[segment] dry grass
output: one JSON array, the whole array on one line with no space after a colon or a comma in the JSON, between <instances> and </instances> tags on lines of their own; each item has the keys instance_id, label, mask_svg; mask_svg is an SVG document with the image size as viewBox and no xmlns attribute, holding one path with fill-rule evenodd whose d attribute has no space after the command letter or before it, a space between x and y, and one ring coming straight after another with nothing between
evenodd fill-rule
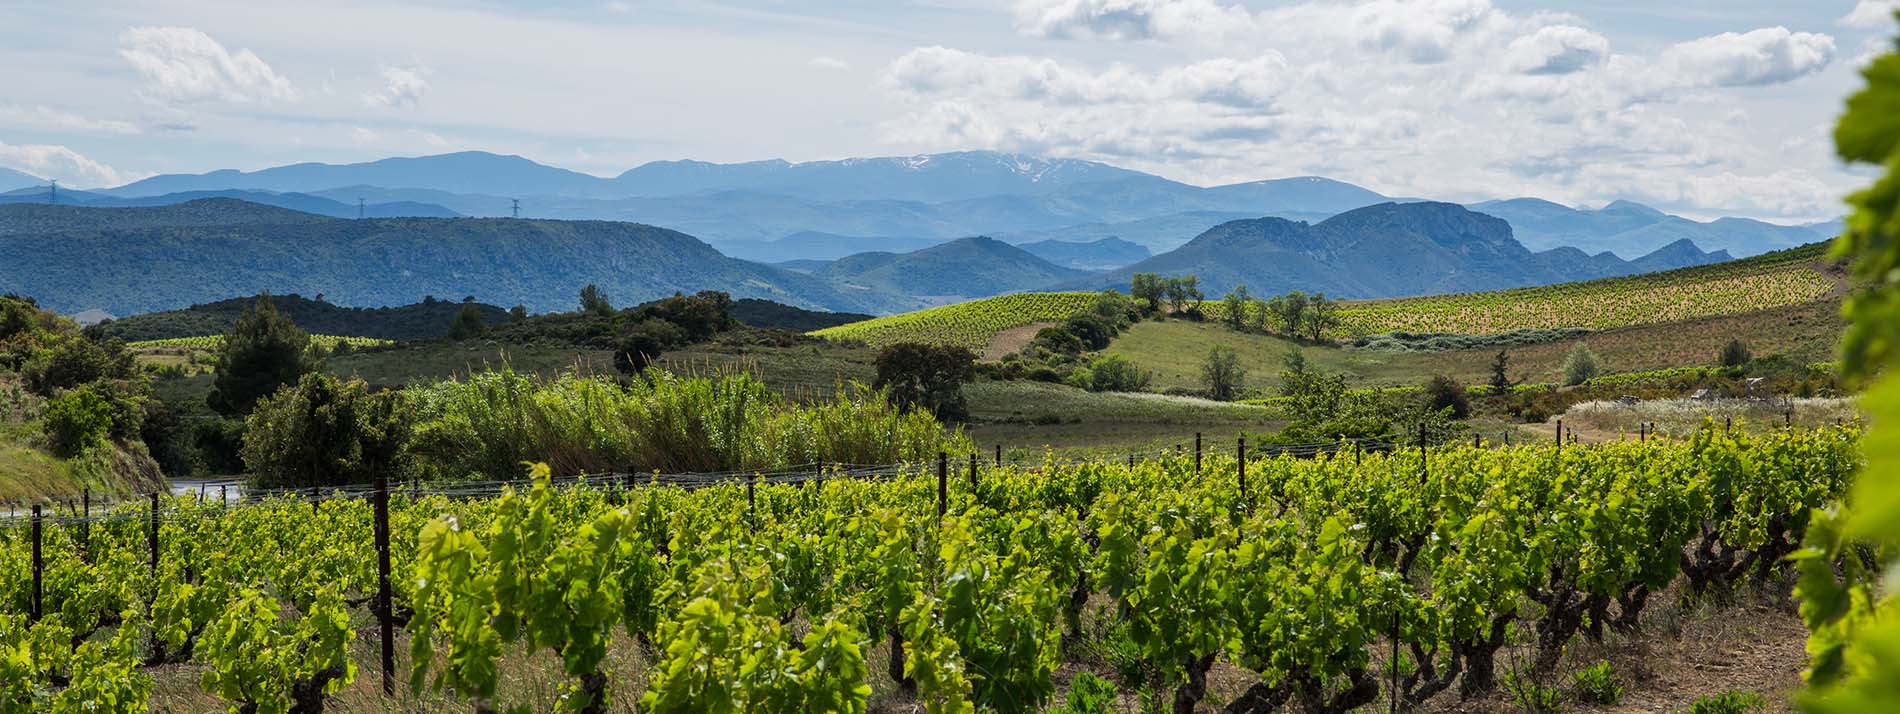
<instances>
[{"instance_id":1,"label":"dry grass","mask_svg":"<svg viewBox=\"0 0 1900 714\"><path fill-rule=\"evenodd\" d=\"M1841 398L1797 399L1788 401L1724 399L1702 401L1685 399L1651 400L1628 404L1611 401L1593 401L1572 405L1562 416L1567 427L1597 432L1602 435L1637 434L1644 424L1654 424L1658 433L1667 436L1687 436L1708 423L1733 424L1734 428L1750 431L1759 431L1781 427L1790 423L1789 410L1792 409L1792 425L1811 428L1858 420L1861 416L1853 400Z\"/></svg>"}]
</instances>

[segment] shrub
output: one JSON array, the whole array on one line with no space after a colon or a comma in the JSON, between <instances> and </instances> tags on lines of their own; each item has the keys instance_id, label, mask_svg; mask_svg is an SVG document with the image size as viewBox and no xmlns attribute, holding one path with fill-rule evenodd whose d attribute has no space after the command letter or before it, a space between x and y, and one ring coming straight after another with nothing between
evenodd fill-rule
<instances>
[{"instance_id":1,"label":"shrub","mask_svg":"<svg viewBox=\"0 0 1900 714\"><path fill-rule=\"evenodd\" d=\"M633 323L622 329L616 341L614 353L614 365L618 371L628 374L638 374L644 371L648 365L666 351L683 343L686 338L685 333L672 322L659 319L646 319Z\"/></svg>"},{"instance_id":2,"label":"shrub","mask_svg":"<svg viewBox=\"0 0 1900 714\"><path fill-rule=\"evenodd\" d=\"M242 453L246 422L242 419L228 418L203 419L193 424L190 435L190 442L194 448L197 463L210 474L238 474L245 470Z\"/></svg>"},{"instance_id":3,"label":"shrub","mask_svg":"<svg viewBox=\"0 0 1900 714\"><path fill-rule=\"evenodd\" d=\"M916 343L898 343L881 350L876 359L877 375L875 388L888 391L890 399L903 409L924 408L941 421L959 421L968 417L967 407L961 387L973 378L976 355L967 348Z\"/></svg>"},{"instance_id":4,"label":"shrub","mask_svg":"<svg viewBox=\"0 0 1900 714\"><path fill-rule=\"evenodd\" d=\"M473 304L464 304L452 319L446 336L453 340L464 340L476 337L486 331L486 325L483 321L479 309Z\"/></svg>"},{"instance_id":5,"label":"shrub","mask_svg":"<svg viewBox=\"0 0 1900 714\"><path fill-rule=\"evenodd\" d=\"M1582 384L1599 375L1600 368L1596 354L1585 343L1580 343L1569 351L1563 365L1566 386L1573 386Z\"/></svg>"},{"instance_id":6,"label":"shrub","mask_svg":"<svg viewBox=\"0 0 1900 714\"><path fill-rule=\"evenodd\" d=\"M1515 673L1505 675L1502 680L1503 687L1513 702L1523 711L1533 714L1543 714L1559 711L1563 694L1554 688L1541 685L1529 678Z\"/></svg>"},{"instance_id":7,"label":"shrub","mask_svg":"<svg viewBox=\"0 0 1900 714\"><path fill-rule=\"evenodd\" d=\"M1757 693L1732 690L1715 695L1704 695L1693 701L1689 710L1689 714L1741 714L1767 705L1766 699Z\"/></svg>"},{"instance_id":8,"label":"shrub","mask_svg":"<svg viewBox=\"0 0 1900 714\"><path fill-rule=\"evenodd\" d=\"M1580 698L1586 701L1607 706L1616 704L1619 700L1623 690L1617 676L1608 661L1603 661L1575 673L1573 677L1573 684Z\"/></svg>"},{"instance_id":9,"label":"shrub","mask_svg":"<svg viewBox=\"0 0 1900 714\"><path fill-rule=\"evenodd\" d=\"M1745 343L1738 339L1731 339L1722 349L1719 356L1719 362L1723 367L1738 368L1744 366L1752 359L1751 352Z\"/></svg>"},{"instance_id":10,"label":"shrub","mask_svg":"<svg viewBox=\"0 0 1900 714\"><path fill-rule=\"evenodd\" d=\"M50 449L57 455L69 458L94 445L104 442L114 428L111 403L98 391L88 386L68 391L48 402L44 412L43 427Z\"/></svg>"},{"instance_id":11,"label":"shrub","mask_svg":"<svg viewBox=\"0 0 1900 714\"><path fill-rule=\"evenodd\" d=\"M299 383L259 402L247 420L241 453L255 487L332 486L372 482L378 471L396 477L403 471L410 439L411 415L401 392L371 393L360 379L344 383L331 375L318 373L304 376Z\"/></svg>"},{"instance_id":12,"label":"shrub","mask_svg":"<svg viewBox=\"0 0 1900 714\"><path fill-rule=\"evenodd\" d=\"M1231 401L1237 397L1245 378L1245 369L1240 365L1238 356L1232 348L1224 345L1216 345L1210 349L1203 361L1202 372L1202 384L1210 398L1220 401Z\"/></svg>"},{"instance_id":13,"label":"shrub","mask_svg":"<svg viewBox=\"0 0 1900 714\"><path fill-rule=\"evenodd\" d=\"M1152 373L1139 367L1122 355L1107 355L1095 359L1086 368L1078 368L1072 375L1072 381L1077 381L1081 387L1093 392L1136 392L1144 390L1152 380Z\"/></svg>"},{"instance_id":14,"label":"shrub","mask_svg":"<svg viewBox=\"0 0 1900 714\"><path fill-rule=\"evenodd\" d=\"M21 368L22 375L29 389L40 395L50 397L63 390L106 379L129 379L137 373L134 359L117 340L97 341L69 333L49 337L50 343L33 351Z\"/></svg>"},{"instance_id":15,"label":"shrub","mask_svg":"<svg viewBox=\"0 0 1900 714\"><path fill-rule=\"evenodd\" d=\"M1444 412L1454 419L1465 419L1471 415L1471 407L1467 391L1463 386L1447 375L1436 375L1423 388L1427 408L1435 412Z\"/></svg>"}]
</instances>

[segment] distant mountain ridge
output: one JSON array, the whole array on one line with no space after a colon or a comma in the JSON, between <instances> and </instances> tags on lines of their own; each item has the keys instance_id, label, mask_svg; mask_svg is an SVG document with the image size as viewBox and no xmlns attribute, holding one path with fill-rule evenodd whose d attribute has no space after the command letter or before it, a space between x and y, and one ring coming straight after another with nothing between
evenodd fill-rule
<instances>
[{"instance_id":1,"label":"distant mountain ridge","mask_svg":"<svg viewBox=\"0 0 1900 714\"><path fill-rule=\"evenodd\" d=\"M709 288L802 307L863 313L887 312L916 306L916 301L885 295L840 291L814 277L727 257L689 235L647 225L609 222L488 219L332 219L224 199L213 199L157 208L117 209L32 205L0 205L0 226L35 225L37 229L0 234L0 291L34 296L50 309L69 313L95 307L117 315L148 312L266 291L325 295L336 304L364 307L411 304L421 295L470 296L495 304L523 304L536 311L571 309L580 286L595 283L620 305ZM70 222L65 230L46 226L47 214ZM236 224L219 213L257 218ZM39 216L30 223L15 218Z\"/></svg>"},{"instance_id":2,"label":"distant mountain ridge","mask_svg":"<svg viewBox=\"0 0 1900 714\"><path fill-rule=\"evenodd\" d=\"M311 194L234 189L188 191L151 196L119 197L87 191L60 190L57 199L58 205L76 205L101 208L117 208L165 206L212 198L234 199L335 218L453 217L462 217L461 213L433 204L410 201L400 201L369 203L359 206L355 201L345 202ZM0 194L0 204L50 204L55 200L48 188L39 186Z\"/></svg>"},{"instance_id":3,"label":"distant mountain ridge","mask_svg":"<svg viewBox=\"0 0 1900 714\"><path fill-rule=\"evenodd\" d=\"M1447 203L1422 202L1381 204L1346 212L1315 224L1272 218L1237 220L1214 227L1178 249L1112 272L1065 284L1069 288L1125 287L1136 272L1199 276L1202 288L1212 299L1242 283L1258 294L1297 290L1326 292L1331 297L1360 299L1479 291L1584 280L1728 260L1727 253L1705 253L1687 241L1631 263L1606 254L1591 256L1575 249L1534 253L1513 238L1511 226L1504 220Z\"/></svg>"},{"instance_id":4,"label":"distant mountain ridge","mask_svg":"<svg viewBox=\"0 0 1900 714\"><path fill-rule=\"evenodd\" d=\"M1152 252L1144 246L1129 242L1116 237L1108 237L1093 241L1079 242L1048 240L1019 244L1020 248L1043 259L1060 266L1094 272L1111 270L1138 262L1152 256Z\"/></svg>"},{"instance_id":5,"label":"distant mountain ridge","mask_svg":"<svg viewBox=\"0 0 1900 714\"><path fill-rule=\"evenodd\" d=\"M1521 242L1534 251L1570 246L1592 253L1608 251L1626 258L1643 255L1687 239L1703 248L1725 250L1743 257L1829 239L1839 232L1838 222L1793 226L1785 226L1744 218L1724 218L1703 222L1664 213L1651 207L1628 201L1615 201L1599 209L1579 209L1532 197L1474 203L1469 208L1507 220Z\"/></svg>"},{"instance_id":6,"label":"distant mountain ridge","mask_svg":"<svg viewBox=\"0 0 1900 714\"><path fill-rule=\"evenodd\" d=\"M987 237L969 237L907 253L870 252L849 256L827 264L813 273L842 289L910 295L929 303L940 304L1036 289L1085 275L1084 271L1058 266L1018 247Z\"/></svg>"}]
</instances>

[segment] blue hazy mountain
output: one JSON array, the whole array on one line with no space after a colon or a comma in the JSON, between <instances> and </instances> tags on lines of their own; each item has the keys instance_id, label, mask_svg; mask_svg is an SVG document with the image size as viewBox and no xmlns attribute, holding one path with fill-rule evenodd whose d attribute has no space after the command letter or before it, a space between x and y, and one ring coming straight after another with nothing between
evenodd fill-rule
<instances>
[{"instance_id":1,"label":"blue hazy mountain","mask_svg":"<svg viewBox=\"0 0 1900 714\"><path fill-rule=\"evenodd\" d=\"M1724 250L1740 258L1829 239L1839 230L1838 222L1789 226L1742 218L1724 218L1703 222L1668 214L1651 207L1628 201L1616 201L1598 209L1579 209L1540 199L1522 198L1472 204L1470 208L1509 221L1519 241L1532 250L1548 250L1569 245L1589 253L1608 251L1629 259L1644 255L1685 239L1704 249Z\"/></svg>"},{"instance_id":2,"label":"blue hazy mountain","mask_svg":"<svg viewBox=\"0 0 1900 714\"><path fill-rule=\"evenodd\" d=\"M213 198L226 198L336 218L379 218L412 217L449 218L464 215L438 205L411 201L398 201L367 203L359 207L355 201L345 202L309 194L230 189L179 192L152 196L123 197L107 195L91 191L74 191L62 189L58 195L58 204L105 208L124 208L166 206ZM49 203L52 199L47 186L37 186L0 194L0 204L15 203Z\"/></svg>"},{"instance_id":3,"label":"blue hazy mountain","mask_svg":"<svg viewBox=\"0 0 1900 714\"><path fill-rule=\"evenodd\" d=\"M47 181L38 177L15 170L0 167L0 193L8 192L29 187L45 185Z\"/></svg>"},{"instance_id":4,"label":"blue hazy mountain","mask_svg":"<svg viewBox=\"0 0 1900 714\"><path fill-rule=\"evenodd\" d=\"M1018 244L1020 248L1055 265L1087 271L1105 271L1133 264L1152 256L1151 251L1144 246L1114 237L1106 237L1094 241L1080 242L1047 240Z\"/></svg>"}]
</instances>

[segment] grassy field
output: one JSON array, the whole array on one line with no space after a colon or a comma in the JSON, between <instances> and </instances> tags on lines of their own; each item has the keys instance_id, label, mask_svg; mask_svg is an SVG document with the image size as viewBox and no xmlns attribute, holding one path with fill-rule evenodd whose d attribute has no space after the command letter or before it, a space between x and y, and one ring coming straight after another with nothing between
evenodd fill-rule
<instances>
[{"instance_id":1,"label":"grassy field","mask_svg":"<svg viewBox=\"0 0 1900 714\"><path fill-rule=\"evenodd\" d=\"M1843 280L1825 255L1825 245L1817 244L1736 261L1644 275L1502 291L1349 302L1340 310L1342 325L1334 337L1404 332L1421 333L1492 334L1521 329L1575 327L1603 330L1698 320L1799 306L1840 294ZM1027 293L985 299L852 323L811 333L831 339L861 341L875 348L902 340L962 345L982 353L998 333L1030 324L1063 320L1089 304L1089 293ZM1223 309L1216 295L1201 307L1211 321L1219 321Z\"/></svg>"},{"instance_id":2,"label":"grassy field","mask_svg":"<svg viewBox=\"0 0 1900 714\"><path fill-rule=\"evenodd\" d=\"M1199 388L1201 363L1209 348L1218 344L1234 347L1248 373L1246 385L1256 389L1276 389L1283 357L1290 349L1302 349L1310 363L1330 371L1345 372L1355 386L1417 385L1436 374L1447 374L1469 384L1486 382L1496 348L1440 352L1400 352L1332 346L1301 345L1279 337L1237 332L1215 324L1172 320L1142 322L1125 331L1105 352L1124 356L1155 373L1151 389ZM1671 324L1643 326L1595 333L1576 339L1509 349L1512 378L1533 382L1560 381L1565 356L1577 343L1588 344L1598 355L1605 372L1629 372L1714 363L1722 346L1731 339L1743 339L1757 356L1782 354L1799 364L1829 360L1843 328L1838 300L1825 300L1743 315L1707 318Z\"/></svg>"}]
</instances>

